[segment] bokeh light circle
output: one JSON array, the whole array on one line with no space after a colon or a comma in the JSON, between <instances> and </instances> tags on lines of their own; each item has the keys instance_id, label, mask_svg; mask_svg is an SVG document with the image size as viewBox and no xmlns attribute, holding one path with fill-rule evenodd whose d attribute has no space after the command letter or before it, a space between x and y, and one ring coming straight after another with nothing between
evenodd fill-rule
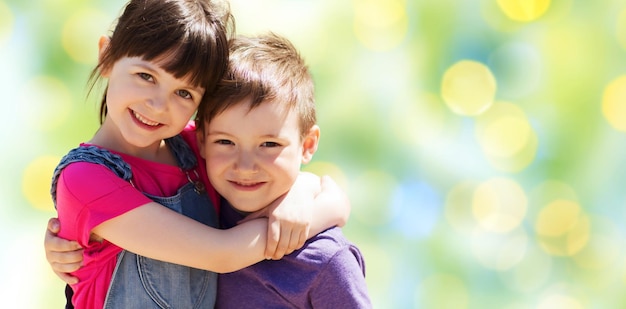
<instances>
[{"instance_id":1,"label":"bokeh light circle","mask_svg":"<svg viewBox=\"0 0 626 309\"><path fill-rule=\"evenodd\" d=\"M571 256L577 253L586 246L589 240L591 227L590 221L588 217L576 202L563 199L558 199L544 206L539 213L535 224L535 228L538 238L539 243L545 251L553 255L560 256Z\"/></svg>"},{"instance_id":2,"label":"bokeh light circle","mask_svg":"<svg viewBox=\"0 0 626 309\"><path fill-rule=\"evenodd\" d=\"M485 134L482 139L483 143L481 144L486 154L498 157L509 157L520 151L528 142L532 130L528 122L523 119L506 116L496 120L485 129Z\"/></svg>"},{"instance_id":3,"label":"bokeh light circle","mask_svg":"<svg viewBox=\"0 0 626 309\"><path fill-rule=\"evenodd\" d=\"M398 46L406 36L408 29L408 18L404 1L396 0L358 0L354 2L355 8L354 29L356 36L363 45L369 49L376 51L385 51L390 50Z\"/></svg>"},{"instance_id":4,"label":"bokeh light circle","mask_svg":"<svg viewBox=\"0 0 626 309\"><path fill-rule=\"evenodd\" d=\"M493 104L496 92L496 82L492 73L488 67L481 63L469 60L463 60L456 63L445 72L442 79L441 90L441 94L444 101L451 110L455 113L466 116L475 116L484 112Z\"/></svg>"},{"instance_id":5,"label":"bokeh light circle","mask_svg":"<svg viewBox=\"0 0 626 309\"><path fill-rule=\"evenodd\" d=\"M611 82L605 87L602 105L602 111L604 116L612 127L619 131L626 132L626 75L622 75Z\"/></svg>"},{"instance_id":6,"label":"bokeh light circle","mask_svg":"<svg viewBox=\"0 0 626 309\"><path fill-rule=\"evenodd\" d=\"M550 0L496 0L499 6L506 16L513 20L523 22L529 22L537 19L544 15L550 6Z\"/></svg>"},{"instance_id":7,"label":"bokeh light circle","mask_svg":"<svg viewBox=\"0 0 626 309\"><path fill-rule=\"evenodd\" d=\"M513 180L505 178L493 178L479 185L474 193L472 203L473 214L480 226L487 231L498 233L506 233L518 227L526 215L527 205L527 198L525 193L521 187Z\"/></svg>"},{"instance_id":8,"label":"bokeh light circle","mask_svg":"<svg viewBox=\"0 0 626 309\"><path fill-rule=\"evenodd\" d=\"M525 112L517 105L507 102L497 101L489 110L477 117L476 126L476 135L482 149L490 163L496 168L502 171L509 172L518 172L530 164L535 159L538 142L537 135L526 116Z\"/></svg>"},{"instance_id":9,"label":"bokeh light circle","mask_svg":"<svg viewBox=\"0 0 626 309\"><path fill-rule=\"evenodd\" d=\"M46 211L54 211L52 200L50 194L50 188L52 175L55 168L59 162L60 158L52 156L41 156L32 161L26 168L23 173L22 184L22 192L30 205L39 210Z\"/></svg>"}]
</instances>

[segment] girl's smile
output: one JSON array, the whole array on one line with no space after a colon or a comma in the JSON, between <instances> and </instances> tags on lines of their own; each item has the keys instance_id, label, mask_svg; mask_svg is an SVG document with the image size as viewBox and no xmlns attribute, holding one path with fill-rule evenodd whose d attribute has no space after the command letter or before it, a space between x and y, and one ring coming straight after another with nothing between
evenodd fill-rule
<instances>
[{"instance_id":1,"label":"girl's smile","mask_svg":"<svg viewBox=\"0 0 626 309\"><path fill-rule=\"evenodd\" d=\"M135 111L131 109L129 109L131 113L131 114L137 122L139 122L140 125L144 125L148 127L149 129L153 129L161 125L160 123L153 121L150 120L146 118L140 114Z\"/></svg>"}]
</instances>

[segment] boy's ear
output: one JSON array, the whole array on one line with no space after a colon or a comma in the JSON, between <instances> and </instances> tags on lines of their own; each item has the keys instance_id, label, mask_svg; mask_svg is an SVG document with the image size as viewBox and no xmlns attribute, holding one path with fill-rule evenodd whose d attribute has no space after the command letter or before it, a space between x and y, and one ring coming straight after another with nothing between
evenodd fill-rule
<instances>
[{"instance_id":1,"label":"boy's ear","mask_svg":"<svg viewBox=\"0 0 626 309\"><path fill-rule=\"evenodd\" d=\"M306 164L310 162L314 154L317 150L320 136L320 129L318 125L313 125L309 130L307 134L304 138L303 143L302 164Z\"/></svg>"},{"instance_id":2,"label":"boy's ear","mask_svg":"<svg viewBox=\"0 0 626 309\"><path fill-rule=\"evenodd\" d=\"M196 137L199 149L199 152L202 158L206 159L205 150L205 138L204 129L196 128L195 134L196 132Z\"/></svg>"},{"instance_id":3,"label":"boy's ear","mask_svg":"<svg viewBox=\"0 0 626 309\"><path fill-rule=\"evenodd\" d=\"M98 42L98 57L99 63L101 62L104 55L104 53L107 49L109 45L110 41L110 37L109 37L105 35L101 36ZM107 68L102 68L101 74L103 77L107 77L108 73L109 73Z\"/></svg>"}]
</instances>

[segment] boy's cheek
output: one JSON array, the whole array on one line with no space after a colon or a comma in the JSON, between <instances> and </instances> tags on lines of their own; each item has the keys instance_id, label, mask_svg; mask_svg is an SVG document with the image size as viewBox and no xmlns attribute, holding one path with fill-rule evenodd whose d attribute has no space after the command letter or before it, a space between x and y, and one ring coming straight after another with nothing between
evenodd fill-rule
<instances>
[{"instance_id":1,"label":"boy's cheek","mask_svg":"<svg viewBox=\"0 0 626 309\"><path fill-rule=\"evenodd\" d=\"M203 133L197 131L196 133L196 137L200 155L202 158L206 159L205 139Z\"/></svg>"}]
</instances>

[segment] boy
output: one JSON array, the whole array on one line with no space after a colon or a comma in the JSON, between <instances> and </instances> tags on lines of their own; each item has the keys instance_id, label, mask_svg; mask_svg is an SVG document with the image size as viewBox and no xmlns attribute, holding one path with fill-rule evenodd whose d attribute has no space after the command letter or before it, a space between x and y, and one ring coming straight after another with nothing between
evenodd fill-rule
<instances>
[{"instance_id":1,"label":"boy","mask_svg":"<svg viewBox=\"0 0 626 309\"><path fill-rule=\"evenodd\" d=\"M221 222L224 228L232 227L247 214L263 209L290 190L300 171L301 164L309 162L317 149L320 131L316 123L313 81L302 58L289 41L271 33L256 37L238 37L230 42L230 59L228 73L204 105L199 107L196 124L201 156L205 158L208 177L215 188L228 203L221 203ZM345 239L339 228L331 228L310 239L303 247L280 260L267 260L235 272L219 275L216 308L242 308L252 304L260 304L267 308L371 308L364 277L364 260L358 248Z\"/></svg>"}]
</instances>

